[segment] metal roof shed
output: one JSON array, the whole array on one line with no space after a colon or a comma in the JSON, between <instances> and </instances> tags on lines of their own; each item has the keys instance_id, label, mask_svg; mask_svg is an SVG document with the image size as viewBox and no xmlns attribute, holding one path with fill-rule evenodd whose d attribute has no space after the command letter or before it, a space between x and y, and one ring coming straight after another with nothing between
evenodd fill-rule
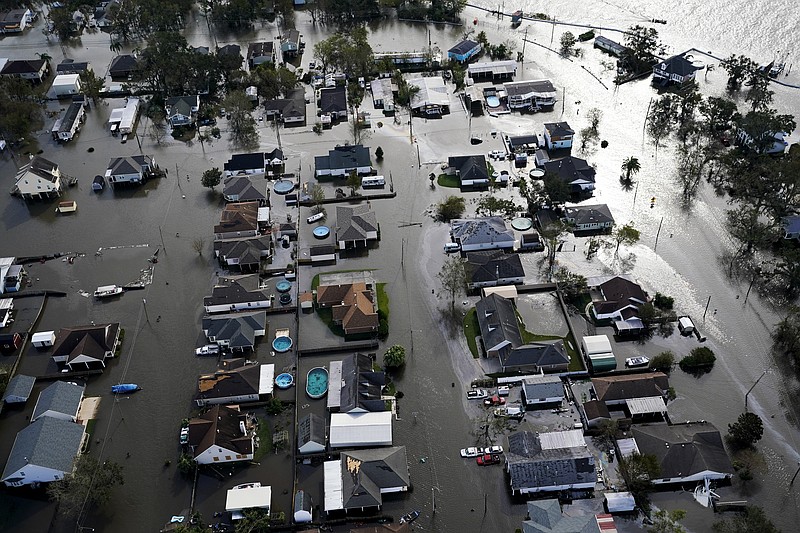
<instances>
[{"instance_id":1,"label":"metal roof shed","mask_svg":"<svg viewBox=\"0 0 800 533\"><path fill-rule=\"evenodd\" d=\"M602 354L594 354L589 356L589 359L593 372L601 372L615 370L617 367L617 362L613 353L604 353Z\"/></svg>"},{"instance_id":2,"label":"metal roof shed","mask_svg":"<svg viewBox=\"0 0 800 533\"><path fill-rule=\"evenodd\" d=\"M269 510L271 505L271 486L261 486L259 482L251 484L241 485L228 490L226 498L226 511L234 512L234 519L236 516L236 512L240 512L246 509L257 508L265 509Z\"/></svg>"},{"instance_id":3,"label":"metal roof shed","mask_svg":"<svg viewBox=\"0 0 800 533\"><path fill-rule=\"evenodd\" d=\"M329 512L343 509L343 486L340 460L324 461L324 511Z\"/></svg>"},{"instance_id":4,"label":"metal roof shed","mask_svg":"<svg viewBox=\"0 0 800 533\"><path fill-rule=\"evenodd\" d=\"M54 331L45 331L43 332L35 332L32 337L31 341L34 347L46 347L53 346L56 336Z\"/></svg>"},{"instance_id":5,"label":"metal roof shed","mask_svg":"<svg viewBox=\"0 0 800 533\"><path fill-rule=\"evenodd\" d=\"M491 294L498 294L498 295L508 299L515 299L518 295L517 287L514 285L508 285L506 286L486 287L482 288L482 296L485 297Z\"/></svg>"},{"instance_id":6,"label":"metal roof shed","mask_svg":"<svg viewBox=\"0 0 800 533\"><path fill-rule=\"evenodd\" d=\"M388 446L392 444L392 414L389 410L382 412L370 412L354 414L348 413L333 413L331 417L329 437L330 448L357 447Z\"/></svg>"},{"instance_id":7,"label":"metal roof shed","mask_svg":"<svg viewBox=\"0 0 800 533\"><path fill-rule=\"evenodd\" d=\"M619 492L617 493L605 493L605 499L606 507L609 513L619 513L630 512L634 510L636 506L634 498L630 492Z\"/></svg>"},{"instance_id":8,"label":"metal roof shed","mask_svg":"<svg viewBox=\"0 0 800 533\"><path fill-rule=\"evenodd\" d=\"M634 398L626 399L626 405L632 416L639 415L660 413L662 414L667 412L667 406L665 405L664 400L661 396L654 396L656 397Z\"/></svg>"},{"instance_id":9,"label":"metal roof shed","mask_svg":"<svg viewBox=\"0 0 800 533\"><path fill-rule=\"evenodd\" d=\"M609 340L606 335L593 335L591 336L584 336L581 342L587 355L607 353L612 352L612 348Z\"/></svg>"},{"instance_id":10,"label":"metal roof shed","mask_svg":"<svg viewBox=\"0 0 800 533\"><path fill-rule=\"evenodd\" d=\"M275 364L262 364L260 368L259 383L259 395L272 394L274 388L275 368Z\"/></svg>"},{"instance_id":11,"label":"metal roof shed","mask_svg":"<svg viewBox=\"0 0 800 533\"><path fill-rule=\"evenodd\" d=\"M634 438L627 438L623 439L619 439L616 441L616 445L622 457L627 457L634 453L640 453L638 447Z\"/></svg>"},{"instance_id":12,"label":"metal roof shed","mask_svg":"<svg viewBox=\"0 0 800 533\"><path fill-rule=\"evenodd\" d=\"M586 447L586 442L582 430L570 430L566 431L557 431L539 434L540 447L544 450L580 447Z\"/></svg>"}]
</instances>

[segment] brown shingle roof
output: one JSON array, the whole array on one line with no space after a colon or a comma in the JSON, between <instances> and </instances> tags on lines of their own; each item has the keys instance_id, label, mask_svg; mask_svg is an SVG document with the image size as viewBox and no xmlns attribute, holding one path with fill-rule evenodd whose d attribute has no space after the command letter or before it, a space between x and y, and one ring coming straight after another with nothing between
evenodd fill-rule
<instances>
[{"instance_id":1,"label":"brown shingle roof","mask_svg":"<svg viewBox=\"0 0 800 533\"><path fill-rule=\"evenodd\" d=\"M195 458L212 446L220 446L244 455L253 453L253 443L251 437L241 434L239 422L245 417L238 410L220 405L216 405L208 411L189 421L189 435L188 444L195 447Z\"/></svg>"},{"instance_id":2,"label":"brown shingle roof","mask_svg":"<svg viewBox=\"0 0 800 533\"><path fill-rule=\"evenodd\" d=\"M221 215L219 224L214 227L214 233L225 233L256 230L258 226L258 208L259 206L257 202L245 202L226 205Z\"/></svg>"},{"instance_id":3,"label":"brown shingle roof","mask_svg":"<svg viewBox=\"0 0 800 533\"><path fill-rule=\"evenodd\" d=\"M593 378L592 381L598 400L605 402L635 398L640 398L656 396L663 396L669 388L668 378L664 373L658 372L647 374L640 374L613 376Z\"/></svg>"}]
</instances>

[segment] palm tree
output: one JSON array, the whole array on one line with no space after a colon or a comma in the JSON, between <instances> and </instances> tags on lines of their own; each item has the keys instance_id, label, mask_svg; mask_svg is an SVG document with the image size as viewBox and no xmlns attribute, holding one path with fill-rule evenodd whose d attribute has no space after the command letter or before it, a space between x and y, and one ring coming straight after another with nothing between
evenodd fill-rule
<instances>
[{"instance_id":1,"label":"palm tree","mask_svg":"<svg viewBox=\"0 0 800 533\"><path fill-rule=\"evenodd\" d=\"M118 55L119 53L122 49L122 44L120 41L116 41L112 40L109 49L113 52Z\"/></svg>"},{"instance_id":2,"label":"palm tree","mask_svg":"<svg viewBox=\"0 0 800 533\"><path fill-rule=\"evenodd\" d=\"M623 162L621 168L625 174L624 179L627 182L631 182L632 176L638 173L641 169L641 165L636 157L627 157Z\"/></svg>"}]
</instances>

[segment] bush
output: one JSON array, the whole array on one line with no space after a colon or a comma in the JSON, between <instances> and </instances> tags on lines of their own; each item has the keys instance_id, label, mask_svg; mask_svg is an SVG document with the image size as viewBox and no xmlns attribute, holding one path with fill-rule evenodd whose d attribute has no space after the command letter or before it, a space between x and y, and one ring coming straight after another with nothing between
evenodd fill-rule
<instances>
[{"instance_id":1,"label":"bush","mask_svg":"<svg viewBox=\"0 0 800 533\"><path fill-rule=\"evenodd\" d=\"M656 307L663 310L672 310L674 305L674 298L666 296L658 292L655 295L653 302Z\"/></svg>"},{"instance_id":2,"label":"bush","mask_svg":"<svg viewBox=\"0 0 800 533\"><path fill-rule=\"evenodd\" d=\"M674 364L675 360L674 354L670 351L666 351L659 354L652 359L651 360L649 365L651 369L667 373L671 370Z\"/></svg>"},{"instance_id":3,"label":"bush","mask_svg":"<svg viewBox=\"0 0 800 533\"><path fill-rule=\"evenodd\" d=\"M706 347L699 347L692 350L689 355L683 358L679 363L680 368L688 373L693 370L709 368L713 367L716 358L714 355L712 350Z\"/></svg>"},{"instance_id":4,"label":"bush","mask_svg":"<svg viewBox=\"0 0 800 533\"><path fill-rule=\"evenodd\" d=\"M384 153L384 152L380 146L376 148L375 152L375 156L377 161L381 161L383 159Z\"/></svg>"},{"instance_id":5,"label":"bush","mask_svg":"<svg viewBox=\"0 0 800 533\"><path fill-rule=\"evenodd\" d=\"M385 352L383 357L384 365L388 368L398 368L404 365L406 352L405 348L400 345L393 345Z\"/></svg>"},{"instance_id":6,"label":"bush","mask_svg":"<svg viewBox=\"0 0 800 533\"><path fill-rule=\"evenodd\" d=\"M441 203L437 205L437 220L444 222L446 222L459 217L464 213L465 207L465 198L458 196L449 196Z\"/></svg>"},{"instance_id":7,"label":"bush","mask_svg":"<svg viewBox=\"0 0 800 533\"><path fill-rule=\"evenodd\" d=\"M729 443L734 447L738 449L742 449L752 447L763 435L763 423L760 417L754 413L747 412L740 414L736 422L728 426L729 429L727 437Z\"/></svg>"}]
</instances>

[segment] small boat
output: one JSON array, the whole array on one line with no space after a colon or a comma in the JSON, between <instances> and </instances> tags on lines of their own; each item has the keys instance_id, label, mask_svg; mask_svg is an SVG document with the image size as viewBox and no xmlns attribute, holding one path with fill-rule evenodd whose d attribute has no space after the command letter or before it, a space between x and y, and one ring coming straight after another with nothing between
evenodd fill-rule
<instances>
[{"instance_id":1,"label":"small boat","mask_svg":"<svg viewBox=\"0 0 800 533\"><path fill-rule=\"evenodd\" d=\"M59 203L56 209L56 213L62 214L69 213L77 211L77 203L74 201L64 201Z\"/></svg>"},{"instance_id":2,"label":"small boat","mask_svg":"<svg viewBox=\"0 0 800 533\"><path fill-rule=\"evenodd\" d=\"M127 394L135 392L141 390L141 387L136 384L118 384L116 385L112 385L111 390L112 394Z\"/></svg>"},{"instance_id":3,"label":"small boat","mask_svg":"<svg viewBox=\"0 0 800 533\"><path fill-rule=\"evenodd\" d=\"M104 298L112 297L120 294L123 292L123 288L119 286L113 285L107 286L101 286L96 289L94 293L94 297L99 299Z\"/></svg>"},{"instance_id":4,"label":"small boat","mask_svg":"<svg viewBox=\"0 0 800 533\"><path fill-rule=\"evenodd\" d=\"M644 356L640 356L636 357L628 358L625 361L625 367L637 367L644 366L648 365L650 361L648 357Z\"/></svg>"},{"instance_id":5,"label":"small boat","mask_svg":"<svg viewBox=\"0 0 800 533\"><path fill-rule=\"evenodd\" d=\"M415 510L400 518L399 522L402 524L403 523L410 523L417 519L420 515L420 511L416 510Z\"/></svg>"}]
</instances>

